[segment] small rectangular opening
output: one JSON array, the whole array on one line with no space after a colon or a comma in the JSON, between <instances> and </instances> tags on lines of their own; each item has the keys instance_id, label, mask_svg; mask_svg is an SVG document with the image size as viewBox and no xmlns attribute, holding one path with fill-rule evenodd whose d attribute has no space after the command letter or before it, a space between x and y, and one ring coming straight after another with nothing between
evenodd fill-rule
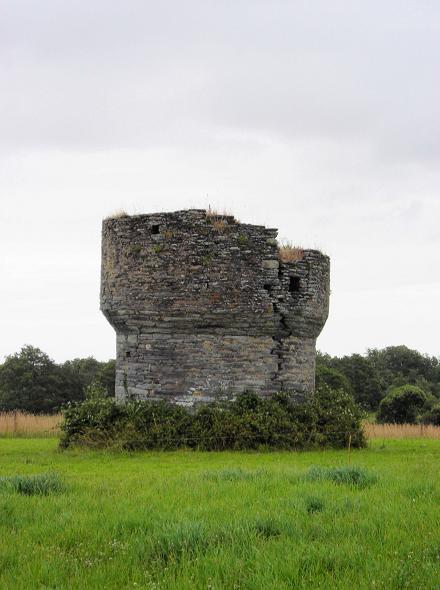
<instances>
[{"instance_id":1,"label":"small rectangular opening","mask_svg":"<svg viewBox=\"0 0 440 590\"><path fill-rule=\"evenodd\" d=\"M289 282L289 291L292 292L298 292L300 289L300 278L295 276L291 276Z\"/></svg>"},{"instance_id":2,"label":"small rectangular opening","mask_svg":"<svg viewBox=\"0 0 440 590\"><path fill-rule=\"evenodd\" d=\"M160 226L157 224L154 225L153 224L151 230L152 234L159 234L160 232Z\"/></svg>"},{"instance_id":3,"label":"small rectangular opening","mask_svg":"<svg viewBox=\"0 0 440 590\"><path fill-rule=\"evenodd\" d=\"M130 351L126 351L126 356L127 358L131 357L131 352Z\"/></svg>"}]
</instances>

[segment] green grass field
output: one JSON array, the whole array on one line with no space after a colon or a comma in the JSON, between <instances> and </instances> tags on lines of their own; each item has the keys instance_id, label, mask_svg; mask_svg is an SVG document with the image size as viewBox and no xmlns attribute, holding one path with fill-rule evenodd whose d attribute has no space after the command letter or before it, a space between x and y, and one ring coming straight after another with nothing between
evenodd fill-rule
<instances>
[{"instance_id":1,"label":"green grass field","mask_svg":"<svg viewBox=\"0 0 440 590\"><path fill-rule=\"evenodd\" d=\"M347 451L288 453L206 453L190 452L118 454L86 451L58 452L56 439L6 439L0 439L0 589L120 589L131 588L200 589L385 588L438 589L440 585L440 440L375 441L369 449L351 452L351 465L363 467L373 478L362 487L325 480L314 481L306 476L310 466L345 466L348 461ZM48 495L30 494L28 488L13 489L4 476L50 473L60 474L63 488Z\"/></svg>"}]
</instances>

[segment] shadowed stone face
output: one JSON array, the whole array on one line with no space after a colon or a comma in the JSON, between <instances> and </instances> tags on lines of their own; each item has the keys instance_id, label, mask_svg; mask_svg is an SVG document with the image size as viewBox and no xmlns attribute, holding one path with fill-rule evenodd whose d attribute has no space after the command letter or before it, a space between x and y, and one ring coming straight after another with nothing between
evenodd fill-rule
<instances>
[{"instance_id":1,"label":"shadowed stone face","mask_svg":"<svg viewBox=\"0 0 440 590\"><path fill-rule=\"evenodd\" d=\"M283 389L302 397L314 390L315 342L328 316L329 288L329 259L318 251L304 250L301 260L285 263L279 260L276 240L277 230L237 222L233 217L209 215L203 210L187 210L177 212L109 218L102 223L101 309L117 332L117 361L116 396L122 400L130 394L140 399L164 399L186 405L232 396L245 390L252 390L266 396Z\"/></svg>"}]
</instances>

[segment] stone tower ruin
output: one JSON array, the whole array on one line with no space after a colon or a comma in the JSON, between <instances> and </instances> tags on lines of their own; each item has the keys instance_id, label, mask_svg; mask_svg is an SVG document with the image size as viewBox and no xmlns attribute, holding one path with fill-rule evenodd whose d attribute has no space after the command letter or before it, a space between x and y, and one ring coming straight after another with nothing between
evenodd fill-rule
<instances>
[{"instance_id":1,"label":"stone tower ruin","mask_svg":"<svg viewBox=\"0 0 440 590\"><path fill-rule=\"evenodd\" d=\"M329 294L329 258L316 250L302 250L294 261L283 262L280 258L275 229L240 223L231 216L217 215L205 210L192 209L176 212L114 217L103 220L102 239L101 309L117 333L116 398L161 399L184 405L231 397L240 392L251 390L266 396L283 390L302 398L314 391L315 343L328 316Z\"/></svg>"}]
</instances>

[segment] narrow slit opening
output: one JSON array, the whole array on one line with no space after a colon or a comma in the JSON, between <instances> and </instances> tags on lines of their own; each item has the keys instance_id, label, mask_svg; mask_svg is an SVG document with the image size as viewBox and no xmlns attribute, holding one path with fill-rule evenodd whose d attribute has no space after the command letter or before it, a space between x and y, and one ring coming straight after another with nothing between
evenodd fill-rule
<instances>
[{"instance_id":1,"label":"narrow slit opening","mask_svg":"<svg viewBox=\"0 0 440 590\"><path fill-rule=\"evenodd\" d=\"M298 292L300 289L300 278L295 276L291 276L289 282L289 291L292 292Z\"/></svg>"}]
</instances>

